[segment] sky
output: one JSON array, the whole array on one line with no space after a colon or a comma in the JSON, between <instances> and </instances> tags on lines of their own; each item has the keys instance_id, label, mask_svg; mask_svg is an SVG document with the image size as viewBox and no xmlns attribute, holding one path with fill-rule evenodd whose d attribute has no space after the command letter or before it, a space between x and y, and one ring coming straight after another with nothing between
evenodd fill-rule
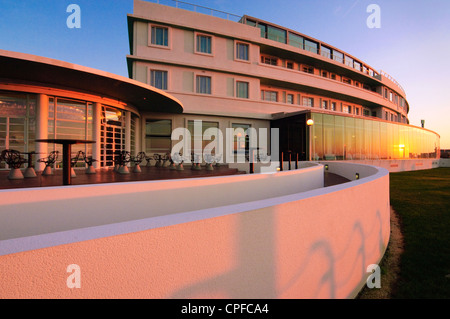
<instances>
[{"instance_id":1,"label":"sky","mask_svg":"<svg viewBox=\"0 0 450 319\"><path fill-rule=\"evenodd\" d=\"M410 109L409 116L410 124L420 126L421 120L425 120L425 127L441 135L441 149L450 149L450 89L447 85L450 71L450 0L256 0L185 0L183 1L241 16L245 14L286 27L313 37L347 52L375 69L390 74L405 90ZM130 53L127 26L127 14L133 14L133 0L0 0L0 49L32 54L64 61L128 77L126 55ZM369 28L366 21L372 13L366 10L371 3L380 7L380 28ZM73 12L66 10L71 3L80 7L80 28L68 28L67 20ZM174 0L160 0L160 3L174 5ZM179 5L184 8L192 8L185 5ZM158 0L147 0L154 3Z\"/></svg>"}]
</instances>

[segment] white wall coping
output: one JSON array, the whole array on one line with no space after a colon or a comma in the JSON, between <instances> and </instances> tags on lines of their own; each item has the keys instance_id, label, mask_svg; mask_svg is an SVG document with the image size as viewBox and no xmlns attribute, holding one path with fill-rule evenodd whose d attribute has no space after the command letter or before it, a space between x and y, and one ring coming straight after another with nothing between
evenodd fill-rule
<instances>
[{"instance_id":1,"label":"white wall coping","mask_svg":"<svg viewBox=\"0 0 450 319\"><path fill-rule=\"evenodd\" d=\"M362 172L367 170L374 172L371 175L346 183L302 192L289 195L281 196L243 203L210 208L180 213L134 220L123 222L64 231L10 239L0 241L0 256L25 251L38 249L77 242L142 231L213 218L231 214L235 214L257 209L284 204L288 202L299 201L312 197L321 196L351 188L374 181L389 174L386 169L372 166L346 163L339 163L340 166L353 166ZM294 174L299 171L282 171L275 174ZM89 190L90 186L69 186L67 187L81 188L85 187ZM129 184L141 184L146 182L132 182ZM62 187L55 187L54 189L58 191ZM105 187L118 185L107 184ZM257 176L258 174L245 175L248 176ZM16 190L9 190L5 192L13 192ZM125 183L116 183L122 185Z\"/></svg>"}]
</instances>

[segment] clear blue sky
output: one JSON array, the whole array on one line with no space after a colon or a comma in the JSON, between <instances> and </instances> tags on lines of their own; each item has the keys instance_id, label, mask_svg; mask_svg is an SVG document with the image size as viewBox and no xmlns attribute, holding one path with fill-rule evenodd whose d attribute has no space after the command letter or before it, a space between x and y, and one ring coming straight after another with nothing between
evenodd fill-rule
<instances>
[{"instance_id":1,"label":"clear blue sky","mask_svg":"<svg viewBox=\"0 0 450 319\"><path fill-rule=\"evenodd\" d=\"M189 2L239 15L251 15L298 31L328 43L353 55L378 70L383 70L395 78L405 89L410 106L410 123L420 127L420 120L425 119L425 126L441 134L441 148L450 148L450 89L447 84L450 71L450 0L278 0L185 0ZM129 52L126 14L133 13L133 0L0 0L0 49L23 52L65 61L106 71L128 77L125 57ZM81 9L81 29L69 29L65 22L69 14L65 11L70 4L78 4ZM381 7L381 29L367 28L366 21L370 13L366 13L367 6L373 3ZM161 3L174 3L168 0L161 0Z\"/></svg>"}]
</instances>

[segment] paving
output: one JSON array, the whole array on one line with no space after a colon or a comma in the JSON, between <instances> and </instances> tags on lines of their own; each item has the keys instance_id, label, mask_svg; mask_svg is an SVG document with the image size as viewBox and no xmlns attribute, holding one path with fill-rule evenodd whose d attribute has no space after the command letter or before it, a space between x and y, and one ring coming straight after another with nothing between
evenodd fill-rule
<instances>
[{"instance_id":1,"label":"paving","mask_svg":"<svg viewBox=\"0 0 450 319\"><path fill-rule=\"evenodd\" d=\"M218 167L214 167L214 171L208 171L203 166L201 170L193 170L188 167L181 171L170 169L166 167L162 168L153 166L150 167L142 166L140 173L135 173L131 167L128 174L121 174L112 170L112 168L102 169L97 169L96 174L86 174L84 169L75 169L77 177L72 177L72 185L107 183L142 181L170 179L193 178L245 174L245 173L236 169L230 168L226 165L222 165ZM42 175L39 171L36 178L26 178L19 180L9 180L7 177L10 171L6 170L0 170L0 189L27 188L42 187L63 186L62 170L54 170L54 174L49 176ZM324 173L324 186L330 186L350 181L341 176L327 172Z\"/></svg>"}]
</instances>

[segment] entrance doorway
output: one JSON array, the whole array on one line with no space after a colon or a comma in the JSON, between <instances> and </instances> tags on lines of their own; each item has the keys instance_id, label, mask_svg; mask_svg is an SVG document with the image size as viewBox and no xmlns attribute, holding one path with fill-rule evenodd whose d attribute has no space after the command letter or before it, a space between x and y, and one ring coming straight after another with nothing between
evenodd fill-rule
<instances>
[{"instance_id":1,"label":"entrance doorway","mask_svg":"<svg viewBox=\"0 0 450 319\"><path fill-rule=\"evenodd\" d=\"M116 151L120 151L125 150L125 138L124 123L122 113L120 110L104 107L103 110L103 117L101 129L101 144L100 148L101 152L100 167L110 167L114 166L114 156Z\"/></svg>"}]
</instances>

